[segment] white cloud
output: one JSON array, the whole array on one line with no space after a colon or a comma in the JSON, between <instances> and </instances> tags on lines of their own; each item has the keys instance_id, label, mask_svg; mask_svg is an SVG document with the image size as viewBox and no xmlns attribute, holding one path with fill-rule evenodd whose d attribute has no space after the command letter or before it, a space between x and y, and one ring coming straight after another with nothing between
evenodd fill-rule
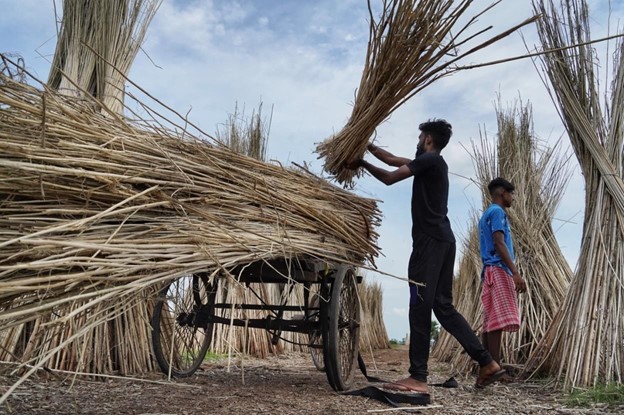
<instances>
[{"instance_id":1,"label":"white cloud","mask_svg":"<svg viewBox=\"0 0 624 415\"><path fill-rule=\"evenodd\" d=\"M153 27L157 27L158 31L150 30L149 33L151 42L170 47L169 51L184 51L188 53L203 53L207 44L209 46L215 35L223 35L224 28L219 19L212 11L211 7L206 7L197 2L185 3L186 7L176 7L176 3L164 2L161 6L152 24Z\"/></svg>"}]
</instances>

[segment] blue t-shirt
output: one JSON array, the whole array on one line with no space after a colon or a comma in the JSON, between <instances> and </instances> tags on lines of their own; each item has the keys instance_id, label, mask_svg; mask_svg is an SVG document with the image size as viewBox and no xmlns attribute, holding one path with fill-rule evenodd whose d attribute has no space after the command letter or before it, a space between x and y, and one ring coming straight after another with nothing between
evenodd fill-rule
<instances>
[{"instance_id":1,"label":"blue t-shirt","mask_svg":"<svg viewBox=\"0 0 624 415\"><path fill-rule=\"evenodd\" d=\"M478 227L479 231L480 251L481 257L484 267L492 265L500 267L506 270L510 276L512 271L506 266L501 258L496 251L494 241L493 234L498 231L502 231L504 235L504 240L510 255L512 261L515 261L511 232L506 213L502 207L497 204L491 204L486 210L480 219Z\"/></svg>"}]
</instances>

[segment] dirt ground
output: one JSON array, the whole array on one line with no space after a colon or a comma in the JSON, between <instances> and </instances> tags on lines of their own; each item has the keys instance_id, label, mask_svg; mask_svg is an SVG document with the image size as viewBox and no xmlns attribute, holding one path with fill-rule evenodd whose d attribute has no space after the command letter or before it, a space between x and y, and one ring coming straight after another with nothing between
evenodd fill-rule
<instances>
[{"instance_id":1,"label":"dirt ground","mask_svg":"<svg viewBox=\"0 0 624 415\"><path fill-rule=\"evenodd\" d=\"M28 380L17 389L0 409L1 414L40 415L59 414L179 415L210 414L354 414L377 413L469 414L624 414L624 407L608 408L599 405L592 408L566 408L561 396L544 385L537 383L496 384L483 390L475 390L473 377L456 377L460 386L454 389L431 387L433 403L428 407L415 407L393 410L391 406L364 397L339 395L331 389L324 373L316 370L309 355L301 353L263 359L238 359L228 364L227 359L206 364L193 377L169 382L161 374L153 373L141 379L109 379L105 381L94 381L66 375L40 376ZM407 373L407 349L403 348L379 351L374 354L374 362L370 354L364 356L370 375L390 380L398 379ZM442 382L452 375L446 365L432 362L430 383ZM3 394L16 380L16 376L0 375L0 390ZM354 389L370 385L358 370Z\"/></svg>"}]
</instances>

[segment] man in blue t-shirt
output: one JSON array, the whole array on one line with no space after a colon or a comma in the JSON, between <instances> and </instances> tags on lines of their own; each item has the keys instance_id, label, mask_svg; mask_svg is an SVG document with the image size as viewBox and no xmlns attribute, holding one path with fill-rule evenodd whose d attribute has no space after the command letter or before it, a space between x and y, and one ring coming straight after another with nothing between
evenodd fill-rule
<instances>
[{"instance_id":1,"label":"man in blue t-shirt","mask_svg":"<svg viewBox=\"0 0 624 415\"><path fill-rule=\"evenodd\" d=\"M456 245L447 214L449 185L447 164L440 153L450 140L453 127L444 120L431 120L419 125L420 133L415 159L398 157L372 144L368 144L368 149L374 157L397 170L389 171L362 160L348 164L350 168L362 167L387 186L413 176L411 208L413 247L408 266L410 297L409 315L410 333L409 358L410 362L409 377L384 386L395 390L428 393L427 383L430 342L431 316L432 310L443 327L456 338L471 357L480 364L477 386L487 386L500 378L504 372L492 358L461 314L452 305L452 287Z\"/></svg>"},{"instance_id":2,"label":"man in blue t-shirt","mask_svg":"<svg viewBox=\"0 0 624 415\"><path fill-rule=\"evenodd\" d=\"M481 257L483 264L483 270L481 274L482 284L482 291L481 298L483 306L482 343L496 362L500 363L501 338L503 331L513 332L519 330L520 322L516 292L521 293L526 291L526 284L514 264L515 259L511 233L506 211L512 204L515 187L505 179L499 177L491 181L487 187L493 203L486 209L481 218L478 225Z\"/></svg>"}]
</instances>

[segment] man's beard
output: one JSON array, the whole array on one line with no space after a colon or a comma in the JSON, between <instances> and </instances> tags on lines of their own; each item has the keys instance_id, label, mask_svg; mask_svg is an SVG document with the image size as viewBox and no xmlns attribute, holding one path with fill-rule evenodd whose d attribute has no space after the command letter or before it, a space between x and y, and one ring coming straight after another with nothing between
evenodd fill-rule
<instances>
[{"instance_id":1,"label":"man's beard","mask_svg":"<svg viewBox=\"0 0 624 415\"><path fill-rule=\"evenodd\" d=\"M416 158L417 157L425 153L425 150L423 145L419 144L417 146Z\"/></svg>"}]
</instances>

